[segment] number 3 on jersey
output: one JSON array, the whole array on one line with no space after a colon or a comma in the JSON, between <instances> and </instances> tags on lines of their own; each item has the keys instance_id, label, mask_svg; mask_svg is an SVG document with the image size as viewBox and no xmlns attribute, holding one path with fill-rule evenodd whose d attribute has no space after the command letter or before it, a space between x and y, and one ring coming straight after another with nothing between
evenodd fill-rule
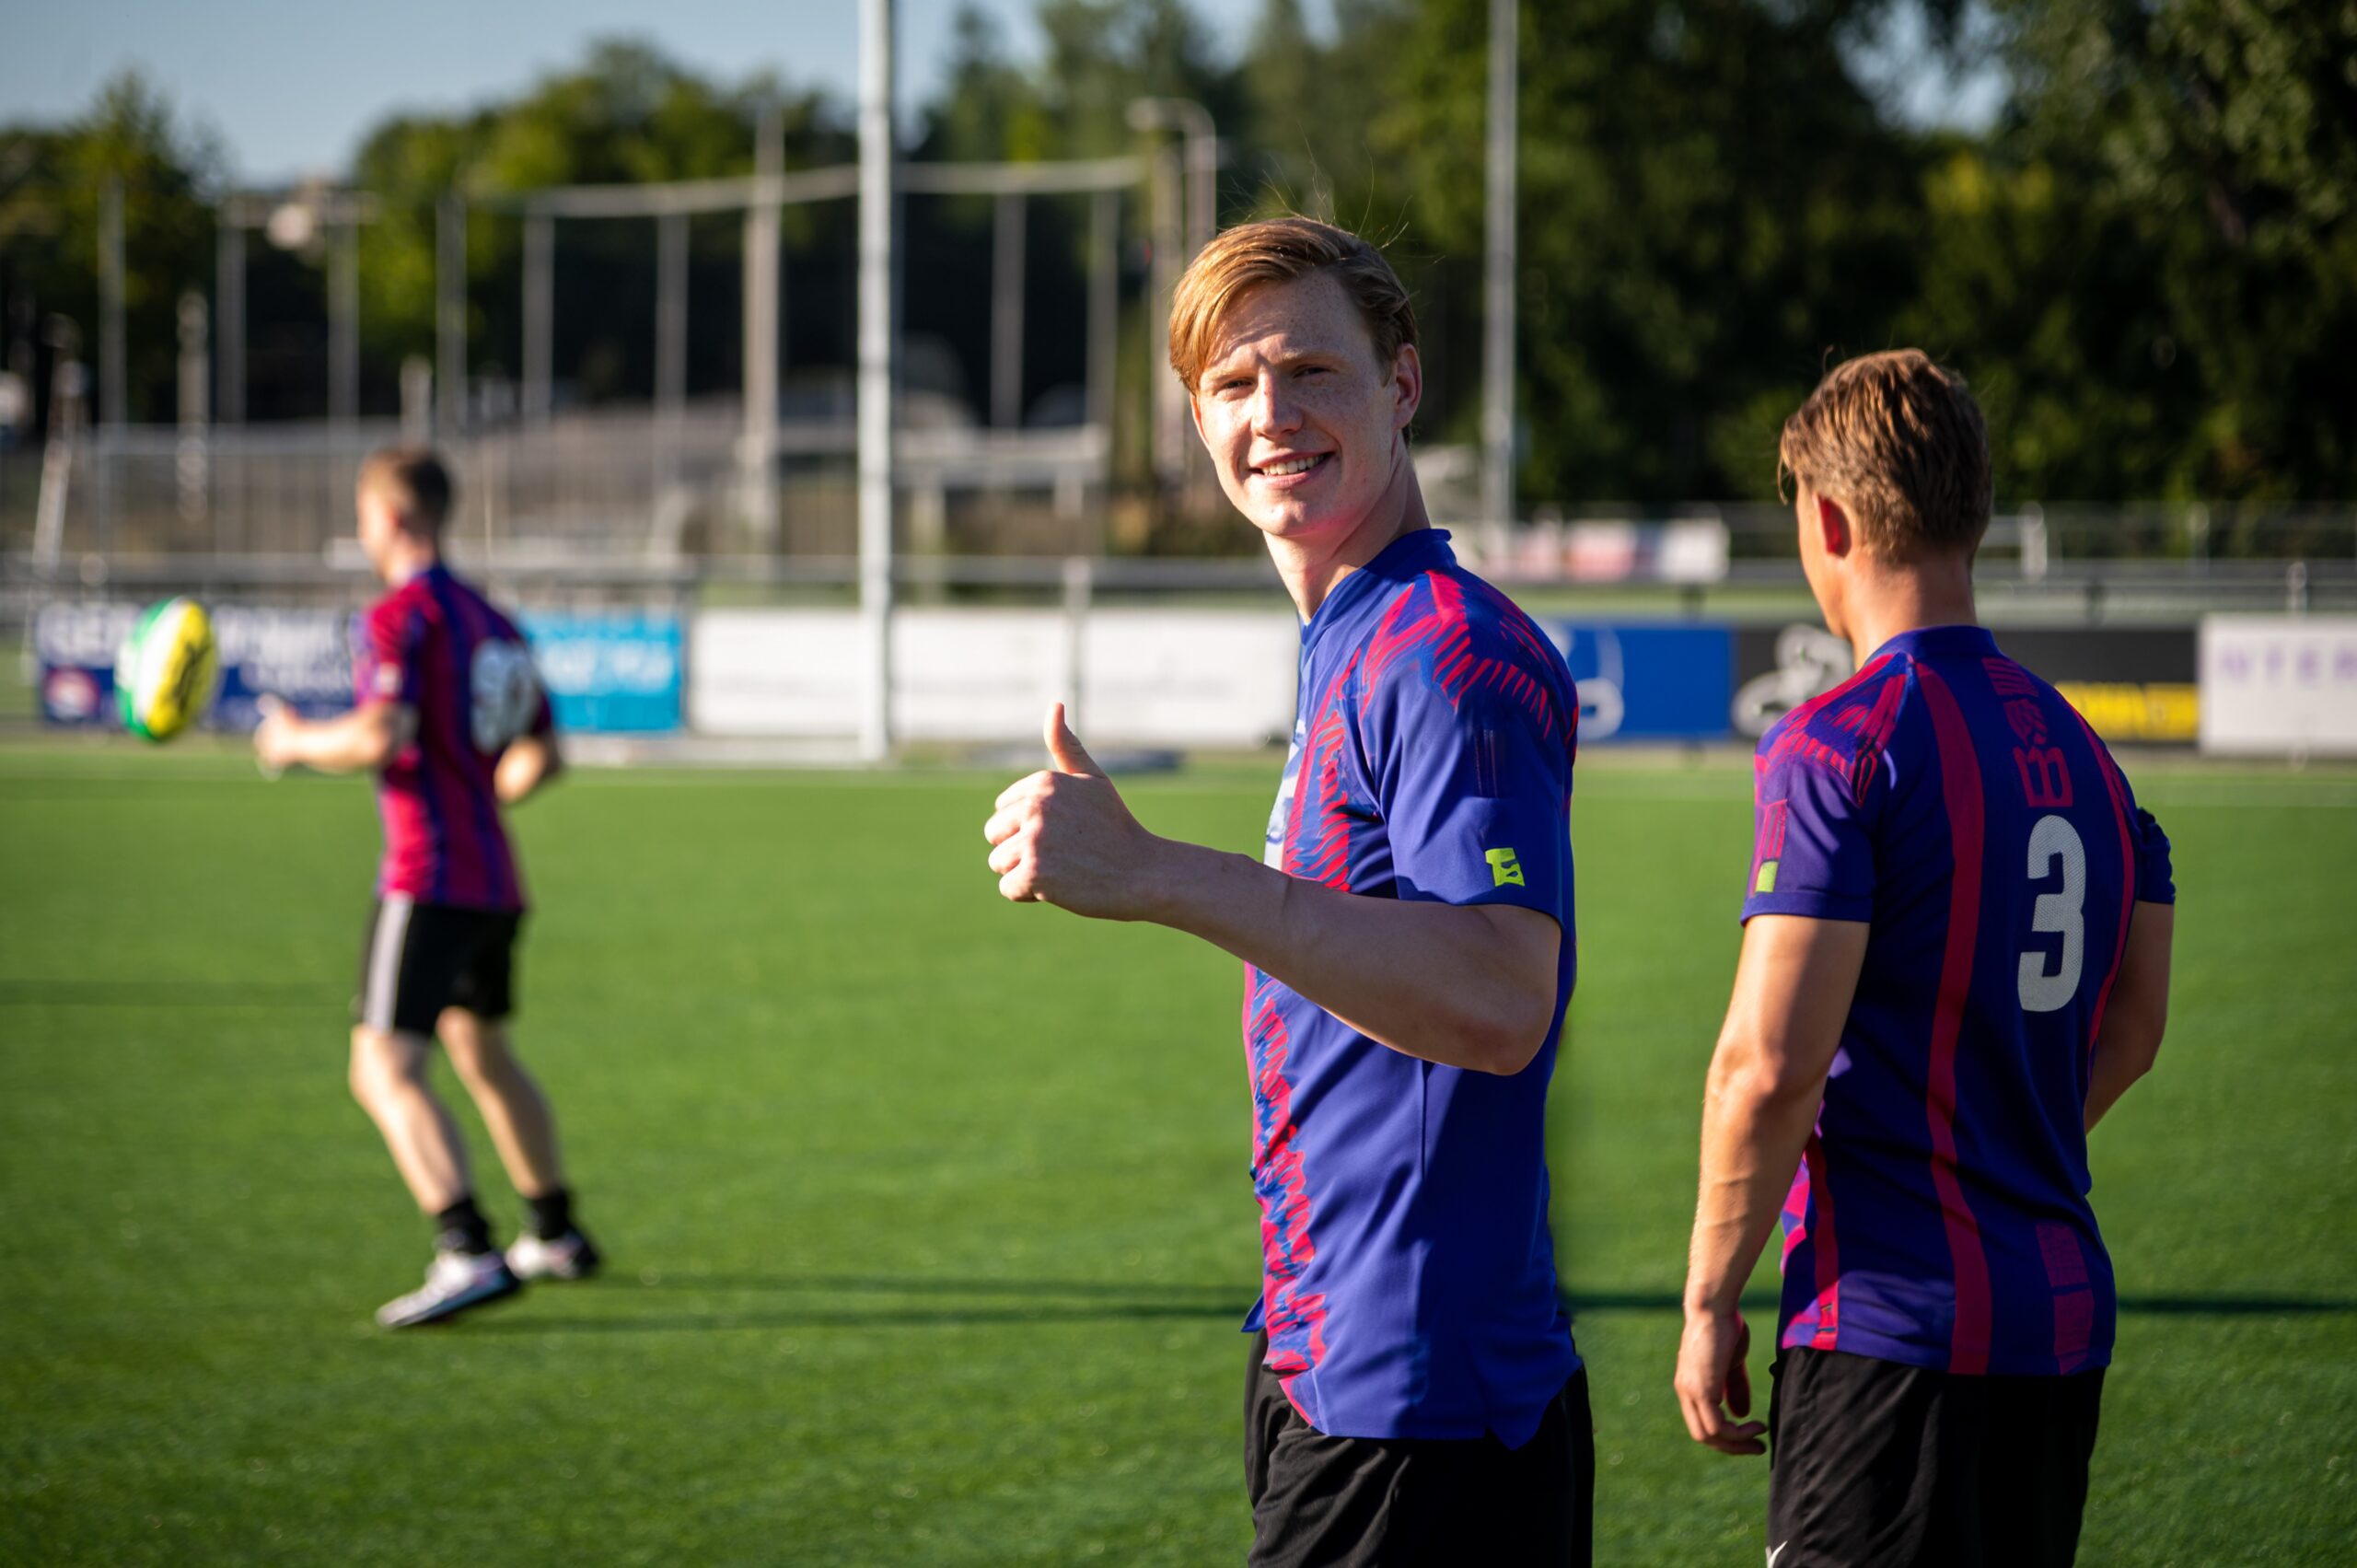
<instances>
[{"instance_id":1,"label":"number 3 on jersey","mask_svg":"<svg viewBox=\"0 0 2357 1568\"><path fill-rule=\"evenodd\" d=\"M517 643L504 640L487 640L477 645L470 667L470 733L477 750L486 753L497 753L526 731L537 714L541 691L528 652Z\"/></svg>"},{"instance_id":2,"label":"number 3 on jersey","mask_svg":"<svg viewBox=\"0 0 2357 1568\"><path fill-rule=\"evenodd\" d=\"M2018 993L2024 1011L2039 1014L2060 1010L2071 1001L2083 972L2085 852L2079 833L2063 816L2049 814L2035 822L2027 842L2027 877L2035 883L2054 876L2059 863L2061 889L2037 895L2030 926L2033 932L2061 935L2059 967L2049 972L2049 951L2040 948L2026 949L2018 956Z\"/></svg>"}]
</instances>

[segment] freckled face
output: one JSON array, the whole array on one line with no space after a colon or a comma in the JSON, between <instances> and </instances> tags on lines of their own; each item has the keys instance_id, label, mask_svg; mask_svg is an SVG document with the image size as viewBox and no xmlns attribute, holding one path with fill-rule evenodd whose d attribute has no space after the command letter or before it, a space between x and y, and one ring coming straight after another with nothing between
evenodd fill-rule
<instances>
[{"instance_id":1,"label":"freckled face","mask_svg":"<svg viewBox=\"0 0 2357 1568\"><path fill-rule=\"evenodd\" d=\"M1195 422L1230 502L1264 534L1294 543L1344 540L1374 514L1407 458L1404 433L1421 400L1421 366L1413 346L1403 347L1389 366L1378 362L1367 327L1339 281L1322 272L1283 283L1262 285L1230 306L1191 398Z\"/></svg>"}]
</instances>

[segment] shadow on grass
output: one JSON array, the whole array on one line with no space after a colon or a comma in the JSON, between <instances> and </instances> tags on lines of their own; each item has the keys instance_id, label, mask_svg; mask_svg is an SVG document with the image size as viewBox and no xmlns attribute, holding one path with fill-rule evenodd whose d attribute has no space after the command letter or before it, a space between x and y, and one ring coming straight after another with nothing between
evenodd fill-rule
<instances>
[{"instance_id":1,"label":"shadow on grass","mask_svg":"<svg viewBox=\"0 0 2357 1568\"><path fill-rule=\"evenodd\" d=\"M841 1274L668 1274L652 1271L596 1283L587 1291L604 1307L617 1307L648 1291L748 1300L700 1302L693 1309L637 1313L623 1309L592 1315L469 1317L464 1327L472 1331L500 1334L578 1333L587 1334L896 1328L1007 1327L1117 1321L1197 1320L1238 1322L1256 1294L1249 1284L1171 1283L1006 1277ZM2125 1296L2119 1306L2124 1314L2239 1317L2332 1315L2357 1312L2357 1300L2259 1295ZM1621 1312L1675 1314L1681 1299L1672 1292L1581 1290L1567 1294L1563 1304L1572 1317ZM782 1304L761 1297L886 1296L919 1299L908 1305ZM1775 1297L1756 1292L1742 1304L1755 1318L1773 1317Z\"/></svg>"}]
</instances>

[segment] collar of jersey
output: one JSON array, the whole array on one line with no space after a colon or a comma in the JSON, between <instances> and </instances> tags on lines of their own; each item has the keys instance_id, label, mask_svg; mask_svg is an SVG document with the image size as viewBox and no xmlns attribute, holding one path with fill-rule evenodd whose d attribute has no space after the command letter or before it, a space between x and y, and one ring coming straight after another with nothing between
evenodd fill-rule
<instances>
[{"instance_id":1,"label":"collar of jersey","mask_svg":"<svg viewBox=\"0 0 2357 1568\"><path fill-rule=\"evenodd\" d=\"M1965 658L1995 656L1998 651L1993 636L1986 628L1973 623L1916 628L1894 635L1875 650L1869 660L1893 655L1904 655L1912 658Z\"/></svg>"},{"instance_id":2,"label":"collar of jersey","mask_svg":"<svg viewBox=\"0 0 2357 1568\"><path fill-rule=\"evenodd\" d=\"M1352 618L1368 600L1430 571L1455 564L1447 530L1428 527L1411 530L1392 541L1363 566L1346 575L1327 597L1301 631L1305 655L1330 628Z\"/></svg>"}]
</instances>

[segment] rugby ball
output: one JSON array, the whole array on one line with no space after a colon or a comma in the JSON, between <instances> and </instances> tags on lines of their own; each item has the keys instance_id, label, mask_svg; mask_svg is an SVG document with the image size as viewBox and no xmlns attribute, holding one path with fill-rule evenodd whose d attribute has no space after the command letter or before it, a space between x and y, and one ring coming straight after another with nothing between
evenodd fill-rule
<instances>
[{"instance_id":1,"label":"rugby ball","mask_svg":"<svg viewBox=\"0 0 2357 1568\"><path fill-rule=\"evenodd\" d=\"M119 651L115 668L115 690L120 713L126 729L154 743L168 740L195 722L210 705L217 691L220 670L217 646L209 615L200 602L178 596L149 607L136 620Z\"/></svg>"}]
</instances>

